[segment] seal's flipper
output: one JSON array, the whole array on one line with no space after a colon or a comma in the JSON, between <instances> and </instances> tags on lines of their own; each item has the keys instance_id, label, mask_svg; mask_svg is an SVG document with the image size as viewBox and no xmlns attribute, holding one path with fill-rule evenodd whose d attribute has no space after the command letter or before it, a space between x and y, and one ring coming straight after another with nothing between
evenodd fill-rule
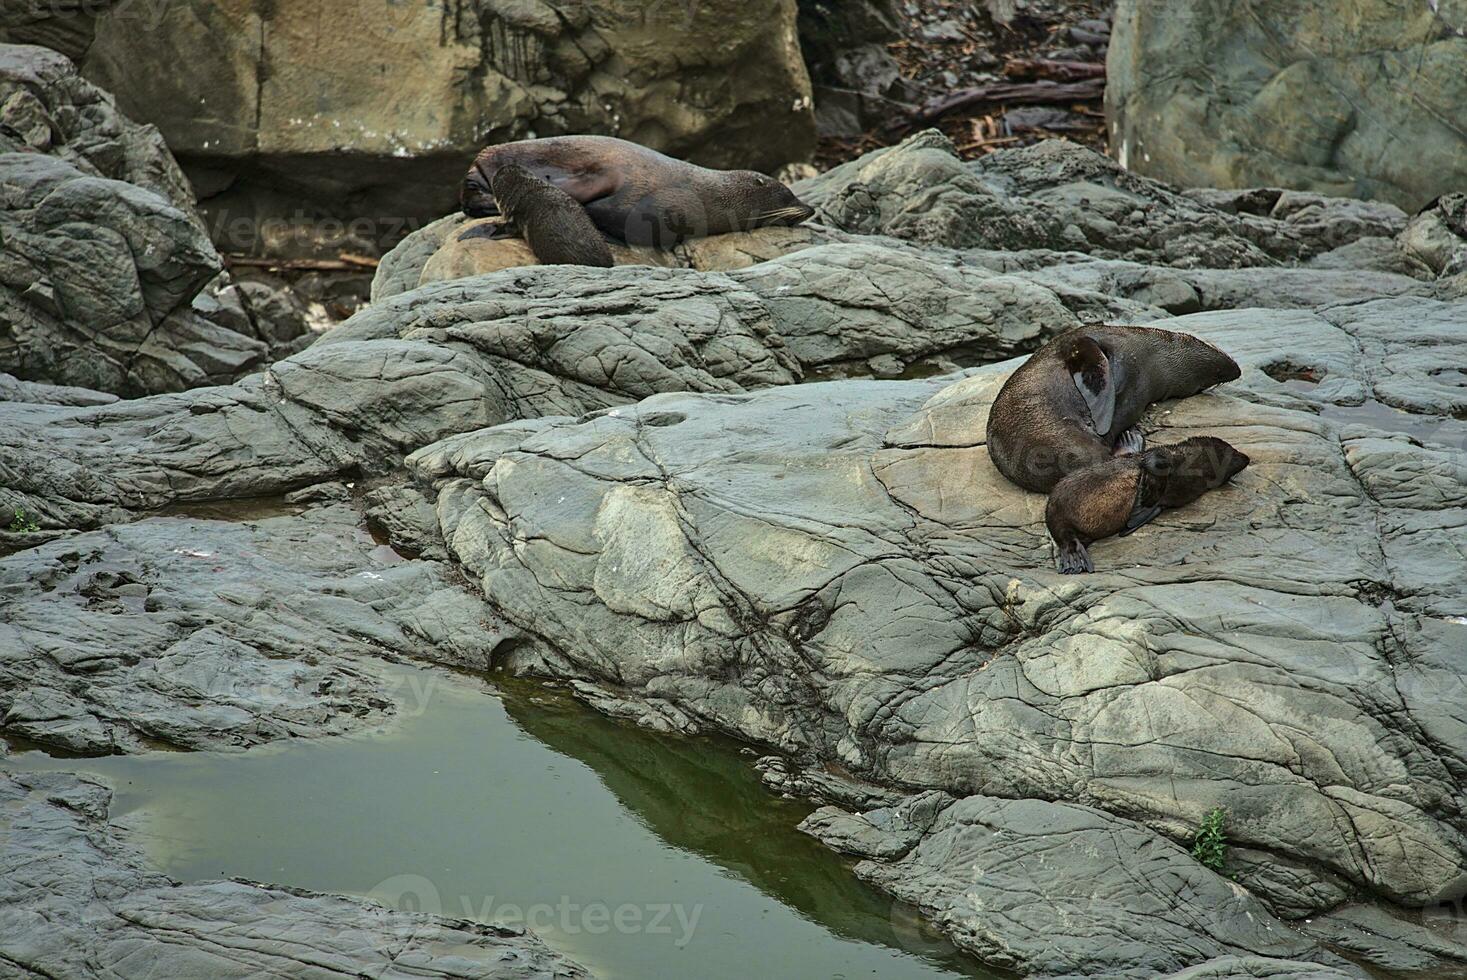
<instances>
[{"instance_id":1,"label":"seal's flipper","mask_svg":"<svg viewBox=\"0 0 1467 980\"><path fill-rule=\"evenodd\" d=\"M1163 508L1155 504L1147 506L1138 506L1129 516L1123 529L1119 532L1120 536L1127 536L1151 521L1160 514Z\"/></svg>"},{"instance_id":2,"label":"seal's flipper","mask_svg":"<svg viewBox=\"0 0 1467 980\"><path fill-rule=\"evenodd\" d=\"M1103 438L1108 435L1114 421L1116 386L1110 361L1097 342L1087 336L1075 338L1064 359L1077 388L1088 406L1095 432Z\"/></svg>"},{"instance_id":3,"label":"seal's flipper","mask_svg":"<svg viewBox=\"0 0 1467 980\"><path fill-rule=\"evenodd\" d=\"M548 182L563 191L580 204L585 205L611 195L618 189L618 178L611 173L603 171L599 173L563 174L553 174L545 178Z\"/></svg>"},{"instance_id":4,"label":"seal's flipper","mask_svg":"<svg viewBox=\"0 0 1467 980\"><path fill-rule=\"evenodd\" d=\"M466 241L476 239L489 239L493 240L516 237L514 230L506 221L505 223L491 223L479 224L465 230L457 236L457 241Z\"/></svg>"},{"instance_id":5,"label":"seal's flipper","mask_svg":"<svg viewBox=\"0 0 1467 980\"><path fill-rule=\"evenodd\" d=\"M1057 570L1062 574L1074 574L1089 573L1094 571L1094 567L1084 544L1078 540L1073 540L1064 544L1058 545L1058 553L1056 563Z\"/></svg>"},{"instance_id":6,"label":"seal's flipper","mask_svg":"<svg viewBox=\"0 0 1467 980\"><path fill-rule=\"evenodd\" d=\"M1125 537L1160 515L1170 476L1175 465L1174 450L1168 445L1146 451L1138 457L1139 469L1135 498L1132 509L1120 534Z\"/></svg>"},{"instance_id":7,"label":"seal's flipper","mask_svg":"<svg viewBox=\"0 0 1467 980\"><path fill-rule=\"evenodd\" d=\"M1113 453L1117 455L1133 455L1138 454L1144 450L1144 436L1139 426L1132 426L1121 433L1118 437Z\"/></svg>"}]
</instances>

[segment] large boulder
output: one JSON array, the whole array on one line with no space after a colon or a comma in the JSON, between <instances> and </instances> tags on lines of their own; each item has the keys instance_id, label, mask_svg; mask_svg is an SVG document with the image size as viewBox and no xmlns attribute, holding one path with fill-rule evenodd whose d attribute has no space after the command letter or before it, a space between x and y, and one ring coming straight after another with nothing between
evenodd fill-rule
<instances>
[{"instance_id":1,"label":"large boulder","mask_svg":"<svg viewBox=\"0 0 1467 980\"><path fill-rule=\"evenodd\" d=\"M832 806L816 811L801 826L833 847L860 858L855 873L920 908L952 934L957 944L978 954L989 965L1017 970L1028 976L1153 977L1219 956L1242 955L1328 960L1328 955L1273 916L1256 897L1198 863L1180 846L1131 821L1075 804L972 796L959 800L931 791L857 816Z\"/></svg>"},{"instance_id":2,"label":"large boulder","mask_svg":"<svg viewBox=\"0 0 1467 980\"><path fill-rule=\"evenodd\" d=\"M180 883L150 869L137 843L108 817L113 791L96 779L65 773L0 773L0 959L7 975L58 977L174 976L236 978L271 976L406 976L460 980L577 980L587 973L523 930L388 908L366 900L235 880Z\"/></svg>"},{"instance_id":3,"label":"large boulder","mask_svg":"<svg viewBox=\"0 0 1467 980\"><path fill-rule=\"evenodd\" d=\"M335 0L306 4L262 4L249 0L190 0L157 8L158 22L140 31L128 3L100 16L83 66L88 77L114 92L128 113L156 123L195 181L207 214L243 220L247 232L235 245L282 251L303 234L308 248L322 232L321 219L384 215L367 234L391 238L452 208L467 163L484 143L569 133L598 132L621 136L709 166L772 170L813 152L814 130L809 83L796 39L796 0L702 0L694 4L603 0L574 4L478 0L468 3L369 3Z\"/></svg>"},{"instance_id":4,"label":"large boulder","mask_svg":"<svg viewBox=\"0 0 1467 980\"><path fill-rule=\"evenodd\" d=\"M156 193L179 210L192 216L193 192L156 127L134 122L119 110L112 95L79 76L72 62L54 51L30 44L0 44L0 120L9 130L0 130L0 152L41 152L61 158L88 175L125 181ZM102 8L96 3L86 5L94 12ZM81 19L83 12L76 9L71 15Z\"/></svg>"},{"instance_id":5,"label":"large boulder","mask_svg":"<svg viewBox=\"0 0 1467 980\"><path fill-rule=\"evenodd\" d=\"M1112 151L1123 166L1140 173L1189 186L1244 187L1266 185L1388 201L1411 211L1467 182L1467 4L1457 0L1364 0L1347 6L1313 0L1286 0L1260 5L1204 0L1159 4L1138 0L1119 0L1108 55L1107 111Z\"/></svg>"},{"instance_id":6,"label":"large boulder","mask_svg":"<svg viewBox=\"0 0 1467 980\"><path fill-rule=\"evenodd\" d=\"M819 210L819 219L851 233L889 235L922 245L964 249L1064 250L1178 267L1227 268L1299 263L1364 238L1394 236L1404 228L1407 216L1392 205L1266 190L1230 195L1185 194L1167 184L1133 174L1112 160L1076 144L1056 140L998 152L965 163L948 137L932 129L793 185L797 195Z\"/></svg>"},{"instance_id":7,"label":"large boulder","mask_svg":"<svg viewBox=\"0 0 1467 980\"><path fill-rule=\"evenodd\" d=\"M35 46L0 44L0 287L0 369L28 381L85 387L129 397L230 382L303 345L302 329L282 331L254 310L221 272L222 262L193 206L192 190L155 128L134 123L116 110L112 97L78 75L73 65L55 52Z\"/></svg>"}]
</instances>

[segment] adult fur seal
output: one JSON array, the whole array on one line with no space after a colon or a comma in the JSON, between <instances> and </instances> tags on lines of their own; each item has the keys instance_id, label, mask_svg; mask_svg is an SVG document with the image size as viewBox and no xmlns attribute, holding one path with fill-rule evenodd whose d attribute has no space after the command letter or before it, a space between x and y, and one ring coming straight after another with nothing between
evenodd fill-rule
<instances>
[{"instance_id":1,"label":"adult fur seal","mask_svg":"<svg viewBox=\"0 0 1467 980\"><path fill-rule=\"evenodd\" d=\"M462 210L472 218L497 214L493 198L493 179L499 168L514 163L560 189L583 206L593 222L603 233L626 243L669 247L684 239L772 225L794 225L810 218L815 212L778 181L754 171L715 171L684 162L631 142L605 136L563 136L520 141L487 147L479 153L467 174L461 191Z\"/></svg>"},{"instance_id":2,"label":"adult fur seal","mask_svg":"<svg viewBox=\"0 0 1467 980\"><path fill-rule=\"evenodd\" d=\"M990 410L986 438L991 460L1005 477L1030 491L1047 492L1066 474L1104 460L1119 452L1137 452L1143 447L1140 431L1133 428L1151 402L1188 396L1241 376L1234 359L1212 345L1191 335L1156 328L1115 326L1090 326L1068 331L1038 350L1004 384Z\"/></svg>"},{"instance_id":3,"label":"adult fur seal","mask_svg":"<svg viewBox=\"0 0 1467 980\"><path fill-rule=\"evenodd\" d=\"M545 264L568 264L607 267L613 266L613 258L604 238L580 204L563 191L516 163L498 167L492 182L492 193L499 210L521 232L539 261Z\"/></svg>"},{"instance_id":4,"label":"adult fur seal","mask_svg":"<svg viewBox=\"0 0 1467 980\"><path fill-rule=\"evenodd\" d=\"M1068 574L1094 571L1086 545L1117 533L1126 536L1156 517L1163 509L1183 506L1225 483L1249 465L1249 458L1226 442L1212 437L1194 437L1177 444L1150 448L1138 454L1109 459L1070 473L1055 485L1046 505L1046 525L1058 549L1057 569Z\"/></svg>"}]
</instances>

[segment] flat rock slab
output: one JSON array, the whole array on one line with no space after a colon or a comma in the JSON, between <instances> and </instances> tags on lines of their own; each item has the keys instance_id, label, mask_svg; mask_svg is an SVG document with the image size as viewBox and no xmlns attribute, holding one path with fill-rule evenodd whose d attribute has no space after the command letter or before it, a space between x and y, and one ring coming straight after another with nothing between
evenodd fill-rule
<instances>
[{"instance_id":1,"label":"flat rock slab","mask_svg":"<svg viewBox=\"0 0 1467 980\"><path fill-rule=\"evenodd\" d=\"M1155 443L1212 433L1247 451L1254 463L1229 486L1093 551L1099 574L1058 576L1043 524L1043 497L1013 488L993 470L982 442L987 410L1008 366L980 369L965 381L843 382L734 395L665 395L584 418L531 421L452 438L408 457L421 486L437 488L443 539L498 613L527 635L514 667L578 679L653 724L718 729L827 761L879 784L976 795L1078 802L1185 841L1213 806L1226 808L1240 882L1290 915L1326 909L1360 888L1409 906L1452 900L1467 892L1467 832L1458 789L1467 770L1467 663L1462 662L1467 496L1460 455L1378 431L1333 424L1264 369L1312 350L1330 363L1339 391L1427 385L1431 370L1406 354L1459 309L1419 299L1410 330L1361 311L1200 314L1179 322L1239 355L1245 377L1219 392L1155 408L1145 425ZM1445 387L1421 389L1420 403L1443 404Z\"/></svg>"},{"instance_id":2,"label":"flat rock slab","mask_svg":"<svg viewBox=\"0 0 1467 980\"><path fill-rule=\"evenodd\" d=\"M973 796L957 800L940 793L925 793L897 806L855 815L829 806L816 811L800 826L836 849L861 858L855 873L919 907L961 946L991 964L1034 976L1153 977L1222 955L1259 955L1284 959L1329 958L1316 945L1276 919L1256 897L1199 864L1186 850L1140 825L1091 808L1070 804Z\"/></svg>"},{"instance_id":3,"label":"flat rock slab","mask_svg":"<svg viewBox=\"0 0 1467 980\"><path fill-rule=\"evenodd\" d=\"M484 626L482 609L442 564L402 559L370 538L353 507L343 504L258 520L232 521L156 518L80 534L0 559L0 732L83 755L134 752L160 747L236 750L278 739L338 734L382 724L413 692L400 690L369 666L378 657L416 657L485 665L497 640Z\"/></svg>"},{"instance_id":4,"label":"flat rock slab","mask_svg":"<svg viewBox=\"0 0 1467 980\"><path fill-rule=\"evenodd\" d=\"M388 469L406 452L450 435L515 419L595 411L667 391L732 393L794 382L808 372L899 372L1021 352L1081 320L1049 288L988 268L932 264L909 247L838 243L811 248L732 273L642 268L529 267L430 285L372 306L306 349L237 384L88 407L0 402L0 510L22 509L46 528L88 528L178 501L271 495L353 471Z\"/></svg>"},{"instance_id":5,"label":"flat rock slab","mask_svg":"<svg viewBox=\"0 0 1467 980\"><path fill-rule=\"evenodd\" d=\"M544 980L585 977L585 971L520 930L391 909L362 900L234 880L181 884L146 868L143 857L107 819L111 791L98 781L65 773L0 773L0 975L19 977L373 977L495 978L499 980Z\"/></svg>"}]
</instances>

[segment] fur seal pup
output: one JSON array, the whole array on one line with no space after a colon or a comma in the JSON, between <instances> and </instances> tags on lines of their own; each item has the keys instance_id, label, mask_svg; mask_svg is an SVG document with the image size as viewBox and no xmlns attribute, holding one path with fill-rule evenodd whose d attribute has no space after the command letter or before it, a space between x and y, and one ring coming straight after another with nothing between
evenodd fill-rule
<instances>
[{"instance_id":1,"label":"fur seal pup","mask_svg":"<svg viewBox=\"0 0 1467 980\"><path fill-rule=\"evenodd\" d=\"M629 141L603 136L562 136L519 141L487 147L479 153L466 175L461 191L461 209L472 218L495 215L493 177L503 165L517 164L579 201L599 230L625 243L667 248L685 239L773 225L794 225L809 219L815 212L779 181L757 172L712 170L681 161Z\"/></svg>"},{"instance_id":2,"label":"fur seal pup","mask_svg":"<svg viewBox=\"0 0 1467 980\"><path fill-rule=\"evenodd\" d=\"M1235 361L1213 345L1191 335L1157 328L1103 325L1077 328L1061 335L1032 355L1004 384L990 410L985 436L991 459L1005 477L1027 490L1046 493L1067 473L1103 461L1118 452L1139 452L1144 442L1134 427L1152 402L1189 396L1241 376Z\"/></svg>"},{"instance_id":3,"label":"fur seal pup","mask_svg":"<svg viewBox=\"0 0 1467 980\"><path fill-rule=\"evenodd\" d=\"M1182 506L1219 487L1249 465L1249 457L1219 438L1194 437L1177 444L1154 447L1138 454L1110 459L1071 473L1056 484L1046 505L1046 525L1058 549L1057 568L1064 575L1094 571L1086 545L1114 534L1128 535L1157 516L1164 509Z\"/></svg>"},{"instance_id":4,"label":"fur seal pup","mask_svg":"<svg viewBox=\"0 0 1467 980\"><path fill-rule=\"evenodd\" d=\"M581 205L566 193L518 164L510 164L497 168L491 187L499 212L520 231L541 264L565 264L610 267L614 264L611 252L604 238Z\"/></svg>"}]
</instances>

